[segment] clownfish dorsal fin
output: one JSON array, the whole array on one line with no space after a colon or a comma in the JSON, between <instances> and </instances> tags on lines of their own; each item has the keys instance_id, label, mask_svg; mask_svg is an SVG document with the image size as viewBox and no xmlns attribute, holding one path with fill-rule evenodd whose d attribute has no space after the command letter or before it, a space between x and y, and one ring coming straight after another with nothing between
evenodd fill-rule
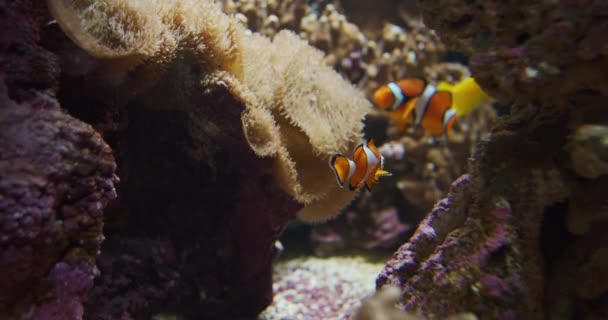
<instances>
[{"instance_id":1,"label":"clownfish dorsal fin","mask_svg":"<svg viewBox=\"0 0 608 320\"><path fill-rule=\"evenodd\" d=\"M407 78L402 80L401 80L396 83L406 97L410 98L419 96L423 93L424 89L427 85L426 80L418 78Z\"/></svg>"}]
</instances>

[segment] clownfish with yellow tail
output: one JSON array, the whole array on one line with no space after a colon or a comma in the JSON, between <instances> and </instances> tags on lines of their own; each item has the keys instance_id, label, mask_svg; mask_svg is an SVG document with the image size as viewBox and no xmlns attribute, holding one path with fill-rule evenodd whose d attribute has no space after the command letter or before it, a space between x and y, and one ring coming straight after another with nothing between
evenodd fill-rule
<instances>
[{"instance_id":1,"label":"clownfish with yellow tail","mask_svg":"<svg viewBox=\"0 0 608 320\"><path fill-rule=\"evenodd\" d=\"M354 190L364 185L368 191L371 191L372 185L379 180L380 176L389 176L392 174L384 170L384 158L375 145L372 138L365 143L359 145L355 148L352 160L341 154L336 154L331 157L329 161L329 165L334 172L339 186L343 188L345 184L348 184L350 191Z\"/></svg>"},{"instance_id":2,"label":"clownfish with yellow tail","mask_svg":"<svg viewBox=\"0 0 608 320\"><path fill-rule=\"evenodd\" d=\"M436 87L421 79L415 78L409 78L390 83L377 89L374 94L373 100L377 107L388 112L391 117L396 121L399 127L403 127L412 123L420 125L434 136L449 135L457 117L471 113L490 97L480 88L473 78L469 77L454 86L444 81Z\"/></svg>"}]
</instances>

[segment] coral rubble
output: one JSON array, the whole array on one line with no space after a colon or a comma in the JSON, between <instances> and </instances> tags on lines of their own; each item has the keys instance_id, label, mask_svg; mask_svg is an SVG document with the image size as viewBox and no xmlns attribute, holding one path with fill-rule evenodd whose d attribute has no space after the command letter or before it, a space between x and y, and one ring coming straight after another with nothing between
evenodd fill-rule
<instances>
[{"instance_id":1,"label":"coral rubble","mask_svg":"<svg viewBox=\"0 0 608 320\"><path fill-rule=\"evenodd\" d=\"M606 318L605 278L607 269L601 269L606 241L605 214L607 206L603 168L604 154L602 126L608 121L605 105L608 99L605 89L606 59L600 51L589 51L596 29L606 23L600 13L605 6L601 1L549 2L518 4L488 1L475 1L446 6L446 1L424 1L421 6L426 23L435 28L448 46L471 55L472 74L489 93L504 104L510 104L510 113L499 119L487 139L478 145L470 160L470 172L455 182L447 199L440 201L418 228L412 239L396 252L377 280L378 286L395 285L404 290L398 304L403 310L420 312L431 319L439 319L455 312L472 311L481 319L574 319Z\"/></svg>"},{"instance_id":2,"label":"coral rubble","mask_svg":"<svg viewBox=\"0 0 608 320\"><path fill-rule=\"evenodd\" d=\"M346 319L356 310L361 299L374 292L373 278L382 267L382 263L366 261L363 257L333 257L324 259L312 257L307 257L278 262L275 269L274 300L272 305L262 313L261 319L273 320L278 319Z\"/></svg>"}]
</instances>

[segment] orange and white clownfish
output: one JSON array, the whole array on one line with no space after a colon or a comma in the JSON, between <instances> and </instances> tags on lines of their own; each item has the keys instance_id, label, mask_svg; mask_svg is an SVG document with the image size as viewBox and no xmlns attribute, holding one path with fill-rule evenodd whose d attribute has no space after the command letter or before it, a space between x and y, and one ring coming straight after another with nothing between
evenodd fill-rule
<instances>
[{"instance_id":1,"label":"orange and white clownfish","mask_svg":"<svg viewBox=\"0 0 608 320\"><path fill-rule=\"evenodd\" d=\"M420 125L428 131L434 136L449 135L457 117L457 112L452 107L453 101L451 92L446 90L439 90L434 86L421 79L413 78L408 78L396 82L392 82L376 90L373 98L374 102L380 109L388 111L390 116L396 121L400 128L412 123L416 125Z\"/></svg>"},{"instance_id":2,"label":"orange and white clownfish","mask_svg":"<svg viewBox=\"0 0 608 320\"><path fill-rule=\"evenodd\" d=\"M379 180L380 176L389 176L392 174L384 170L384 158L375 145L372 138L365 143L358 145L354 151L352 160L341 154L336 154L331 157L329 161L329 165L334 172L339 186L342 188L347 183L350 190L354 190L364 185L368 191L371 191L372 185Z\"/></svg>"}]
</instances>

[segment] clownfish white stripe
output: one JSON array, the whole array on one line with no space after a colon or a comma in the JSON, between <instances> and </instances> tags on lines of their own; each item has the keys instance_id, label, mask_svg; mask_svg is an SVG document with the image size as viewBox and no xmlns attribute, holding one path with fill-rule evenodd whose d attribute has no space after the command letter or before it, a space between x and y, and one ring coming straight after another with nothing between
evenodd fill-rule
<instances>
[{"instance_id":1,"label":"clownfish white stripe","mask_svg":"<svg viewBox=\"0 0 608 320\"><path fill-rule=\"evenodd\" d=\"M443 116L443 124L444 128L447 127L448 124L451 119L455 116L456 116L456 112L454 109L450 108L451 109L446 110Z\"/></svg>"},{"instance_id":2,"label":"clownfish white stripe","mask_svg":"<svg viewBox=\"0 0 608 320\"><path fill-rule=\"evenodd\" d=\"M368 144L363 144L363 149L366 155L367 159L367 169L364 177L362 181L367 181L369 177L369 176L377 165L378 165L380 161L379 160L373 152L367 145Z\"/></svg>"},{"instance_id":3,"label":"clownfish white stripe","mask_svg":"<svg viewBox=\"0 0 608 320\"><path fill-rule=\"evenodd\" d=\"M401 89L396 83L392 82L387 85L387 86L391 91L395 99L394 104L390 107L389 111L393 111L398 109L402 104L405 98Z\"/></svg>"},{"instance_id":4,"label":"clownfish white stripe","mask_svg":"<svg viewBox=\"0 0 608 320\"><path fill-rule=\"evenodd\" d=\"M415 108L416 116L415 125L419 125L422 121L427 110L429 103L431 99L437 91L435 86L429 84L425 88L423 93L416 102Z\"/></svg>"},{"instance_id":5,"label":"clownfish white stripe","mask_svg":"<svg viewBox=\"0 0 608 320\"><path fill-rule=\"evenodd\" d=\"M371 191L372 185L378 181L380 176L387 176L391 174L383 169L384 160L382 155L377 148L371 139L365 143L358 145L353 152L353 160L339 153L335 153L329 160L329 165L336 177L338 184L341 188L347 183L350 190L355 190L364 185L368 191Z\"/></svg>"},{"instance_id":6,"label":"clownfish white stripe","mask_svg":"<svg viewBox=\"0 0 608 320\"><path fill-rule=\"evenodd\" d=\"M356 163L352 160L347 158L349 165L349 172L347 177L345 180L345 182L350 181L352 177L355 173L356 169Z\"/></svg>"}]
</instances>

